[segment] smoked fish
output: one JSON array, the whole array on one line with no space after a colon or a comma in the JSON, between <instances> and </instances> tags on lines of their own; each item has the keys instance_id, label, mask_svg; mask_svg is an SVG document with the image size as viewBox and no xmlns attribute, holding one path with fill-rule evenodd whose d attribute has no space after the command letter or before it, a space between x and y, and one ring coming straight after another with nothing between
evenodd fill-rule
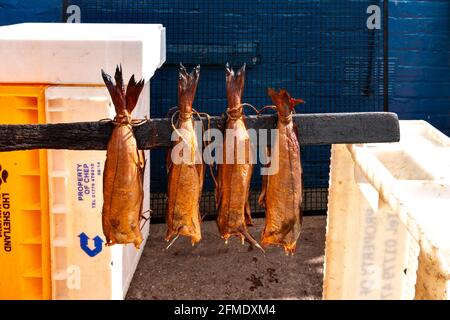
<instances>
[{"instance_id":1,"label":"smoked fish","mask_svg":"<svg viewBox=\"0 0 450 320\"><path fill-rule=\"evenodd\" d=\"M248 232L247 225L252 225L250 206L248 201L251 178L253 169L252 152L249 135L246 128L242 103L241 104L245 79L245 64L236 74L227 63L226 70L226 88L228 104L222 156L223 160L218 166L217 182L215 195L218 212L217 222L220 234L226 242L232 236L237 236L241 238L242 242L246 241L255 246L262 249L257 242Z\"/></svg>"},{"instance_id":2,"label":"smoked fish","mask_svg":"<svg viewBox=\"0 0 450 320\"><path fill-rule=\"evenodd\" d=\"M131 114L137 103L140 94L144 86L144 80L136 82L133 74L129 82L125 92L121 67L117 66L115 74L115 85L109 75L102 70L102 76L114 104L116 115L113 121L114 127L107 145L107 152L103 177L103 195L102 224L107 246L115 244L124 244L133 243L138 250L143 240L140 227L144 194L143 187L143 177L145 166L145 159L144 152L138 149L136 140L133 131Z\"/></svg>"},{"instance_id":3,"label":"smoked fish","mask_svg":"<svg viewBox=\"0 0 450 320\"><path fill-rule=\"evenodd\" d=\"M193 115L193 104L199 79L200 71L200 66L198 66L189 74L181 64L180 69L178 85L178 120L173 129L178 133L178 137L167 154L167 160L168 180L166 216L167 230L165 238L168 241L175 239L180 235L190 237L192 245L193 245L201 240L201 219L199 207L202 191L205 172L205 167L201 155L202 146L199 144L195 135Z\"/></svg>"},{"instance_id":4,"label":"smoked fish","mask_svg":"<svg viewBox=\"0 0 450 320\"><path fill-rule=\"evenodd\" d=\"M278 245L283 246L286 254L294 254L301 229L302 219L301 205L302 203L302 171L300 155L300 146L297 137L297 129L292 120L292 116L296 104L305 102L302 99L292 99L286 90L282 89L278 92L269 88L268 93L276 107L278 116L277 131L274 144L271 149L271 165L276 161L277 165L274 174L263 176L263 182L262 191L259 198L259 204L265 208L266 216L265 227L263 231L261 245Z\"/></svg>"}]
</instances>

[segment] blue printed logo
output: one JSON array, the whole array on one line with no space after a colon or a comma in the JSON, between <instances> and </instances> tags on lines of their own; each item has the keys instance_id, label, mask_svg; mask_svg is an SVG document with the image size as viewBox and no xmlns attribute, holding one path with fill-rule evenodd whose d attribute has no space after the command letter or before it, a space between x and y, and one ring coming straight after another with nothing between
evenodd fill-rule
<instances>
[{"instance_id":1,"label":"blue printed logo","mask_svg":"<svg viewBox=\"0 0 450 320\"><path fill-rule=\"evenodd\" d=\"M94 249L89 248L88 244L88 240L91 239L83 232L79 235L80 241L80 247L88 256L93 257L95 256L102 251L102 245L104 241L98 236L97 236L93 239L94 243Z\"/></svg>"}]
</instances>

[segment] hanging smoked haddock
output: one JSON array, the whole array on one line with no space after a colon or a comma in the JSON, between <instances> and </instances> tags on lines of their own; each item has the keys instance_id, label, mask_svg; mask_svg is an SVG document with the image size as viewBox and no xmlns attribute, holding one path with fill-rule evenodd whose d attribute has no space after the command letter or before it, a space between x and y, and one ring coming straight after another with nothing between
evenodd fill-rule
<instances>
[{"instance_id":1,"label":"hanging smoked haddock","mask_svg":"<svg viewBox=\"0 0 450 320\"><path fill-rule=\"evenodd\" d=\"M102 70L102 75L115 107L116 115L113 121L114 127L107 146L107 152L103 180L103 194L104 200L102 214L103 231L106 238L106 245L133 243L138 250L143 239L140 229L144 194L143 189L143 175L145 167L144 151L138 150L133 131L131 114L136 105L144 84L144 80L136 82L133 74L130 80L125 93L121 67L117 66L115 74L115 85L109 75Z\"/></svg>"},{"instance_id":2,"label":"hanging smoked haddock","mask_svg":"<svg viewBox=\"0 0 450 320\"><path fill-rule=\"evenodd\" d=\"M190 237L193 245L201 240L201 233L200 224L201 220L199 206L202 191L204 176L204 165L201 156L201 145L198 144L194 129L193 112L193 104L199 79L200 70L200 66L196 66L190 75L181 64L180 69L178 85L178 109L172 117L172 124L173 128L178 134L178 140L174 142L172 149L168 151L167 158L168 181L166 219L168 229L165 238L168 241L176 239L180 235ZM173 124L173 118L178 113L178 119L177 124Z\"/></svg>"},{"instance_id":3,"label":"hanging smoked haddock","mask_svg":"<svg viewBox=\"0 0 450 320\"><path fill-rule=\"evenodd\" d=\"M260 205L264 207L266 212L266 220L261 243L264 245L279 245L283 246L287 254L294 254L301 229L302 219L301 207L302 201L302 171L300 157L300 148L297 136L297 129L292 120L292 116L296 104L305 102L300 99L294 99L283 89L277 92L269 87L268 93L276 107L278 115L277 132L274 144L271 149L272 163L275 156L278 166L273 175L263 175L263 183L262 190L259 200Z\"/></svg>"},{"instance_id":4,"label":"hanging smoked haddock","mask_svg":"<svg viewBox=\"0 0 450 320\"><path fill-rule=\"evenodd\" d=\"M253 168L252 154L251 149L250 140L245 123L242 102L241 104L245 78L245 64L236 74L227 63L226 70L226 85L228 105L223 148L223 163L218 165L218 170L216 192L216 204L218 211L218 215L217 222L220 234L226 242L232 236L239 236L244 243L244 239L252 245L262 249L255 239L248 232L247 225L252 225L250 207L248 201L250 185Z\"/></svg>"}]
</instances>

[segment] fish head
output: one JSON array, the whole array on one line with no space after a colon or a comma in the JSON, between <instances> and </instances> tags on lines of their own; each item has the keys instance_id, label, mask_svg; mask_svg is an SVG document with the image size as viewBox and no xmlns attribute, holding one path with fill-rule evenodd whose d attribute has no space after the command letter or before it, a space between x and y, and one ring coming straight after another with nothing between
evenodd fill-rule
<instances>
[{"instance_id":1,"label":"fish head","mask_svg":"<svg viewBox=\"0 0 450 320\"><path fill-rule=\"evenodd\" d=\"M284 89L280 89L278 92L272 88L268 88L268 94L271 98L279 114L286 117L290 115L294 111L296 104L305 104L304 100L292 98L288 92Z\"/></svg>"}]
</instances>

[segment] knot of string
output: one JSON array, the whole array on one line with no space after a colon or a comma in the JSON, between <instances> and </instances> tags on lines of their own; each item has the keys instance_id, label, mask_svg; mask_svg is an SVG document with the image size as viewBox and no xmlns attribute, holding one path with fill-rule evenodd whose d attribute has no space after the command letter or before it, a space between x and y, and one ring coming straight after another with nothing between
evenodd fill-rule
<instances>
[{"instance_id":1,"label":"knot of string","mask_svg":"<svg viewBox=\"0 0 450 320\"><path fill-rule=\"evenodd\" d=\"M130 125L132 121L131 115L125 115L119 114L117 115L116 115L112 121L112 122L115 126Z\"/></svg>"},{"instance_id":2,"label":"knot of string","mask_svg":"<svg viewBox=\"0 0 450 320\"><path fill-rule=\"evenodd\" d=\"M184 121L187 120L191 119L192 117L193 112L186 112L179 110L179 115L180 119Z\"/></svg>"},{"instance_id":3,"label":"knot of string","mask_svg":"<svg viewBox=\"0 0 450 320\"><path fill-rule=\"evenodd\" d=\"M256 107L255 107L249 103L242 103L238 105L233 107L228 107L226 110L226 112L228 119L233 120L238 120L242 118L244 114L244 107L250 107L255 112L258 117L260 112Z\"/></svg>"},{"instance_id":4,"label":"knot of string","mask_svg":"<svg viewBox=\"0 0 450 320\"><path fill-rule=\"evenodd\" d=\"M243 114L243 108L242 106L239 106L235 107L228 107L226 110L227 118L233 120L238 120L242 118Z\"/></svg>"},{"instance_id":5,"label":"knot of string","mask_svg":"<svg viewBox=\"0 0 450 320\"><path fill-rule=\"evenodd\" d=\"M277 111L277 113L279 120L283 123L288 123L293 120L292 119L293 114L295 114L295 110L292 110L289 115L285 116L279 113L277 110L276 106L272 105L268 105L260 109L259 112L260 113L267 109L271 109Z\"/></svg>"},{"instance_id":6,"label":"knot of string","mask_svg":"<svg viewBox=\"0 0 450 320\"><path fill-rule=\"evenodd\" d=\"M116 126L131 125L129 126L136 127L141 126L149 121L149 120L146 115L144 119L133 119L132 120L131 115L116 115L115 119L111 119L107 118L99 120L99 122L110 122Z\"/></svg>"},{"instance_id":7,"label":"knot of string","mask_svg":"<svg viewBox=\"0 0 450 320\"><path fill-rule=\"evenodd\" d=\"M292 117L294 113L293 111L288 115L287 116L281 115L278 111L278 117L281 122L286 124L292 121Z\"/></svg>"}]
</instances>

